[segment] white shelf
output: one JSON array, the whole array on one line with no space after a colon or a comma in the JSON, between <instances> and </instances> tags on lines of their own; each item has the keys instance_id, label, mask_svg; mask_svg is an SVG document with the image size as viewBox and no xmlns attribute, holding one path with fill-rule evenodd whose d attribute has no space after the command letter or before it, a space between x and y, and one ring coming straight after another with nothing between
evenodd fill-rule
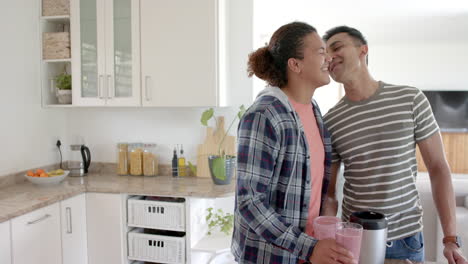
<instances>
[{"instance_id":1,"label":"white shelf","mask_svg":"<svg viewBox=\"0 0 468 264\"><path fill-rule=\"evenodd\" d=\"M71 62L71 61L70 57L69 59L43 59L43 62L48 63L66 62Z\"/></svg>"},{"instance_id":2,"label":"white shelf","mask_svg":"<svg viewBox=\"0 0 468 264\"><path fill-rule=\"evenodd\" d=\"M41 20L49 22L65 23L70 21L70 16L68 15L64 15L62 16L43 16L42 15Z\"/></svg>"},{"instance_id":3,"label":"white shelf","mask_svg":"<svg viewBox=\"0 0 468 264\"><path fill-rule=\"evenodd\" d=\"M218 234L207 235L200 240L192 249L194 251L204 252L208 252L214 254L218 254L230 250L232 237L231 235L226 235L222 233L216 233Z\"/></svg>"},{"instance_id":4,"label":"white shelf","mask_svg":"<svg viewBox=\"0 0 468 264\"><path fill-rule=\"evenodd\" d=\"M44 108L71 108L74 106L71 104L48 104L44 105Z\"/></svg>"}]
</instances>

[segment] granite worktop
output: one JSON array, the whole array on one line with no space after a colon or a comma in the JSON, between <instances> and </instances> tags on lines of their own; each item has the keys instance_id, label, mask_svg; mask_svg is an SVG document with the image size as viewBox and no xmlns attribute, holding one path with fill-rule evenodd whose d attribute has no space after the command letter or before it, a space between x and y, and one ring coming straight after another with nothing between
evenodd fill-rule
<instances>
[{"instance_id":1,"label":"granite worktop","mask_svg":"<svg viewBox=\"0 0 468 264\"><path fill-rule=\"evenodd\" d=\"M210 178L203 178L190 176L185 177L158 176L154 177L132 176L119 176L111 172L96 172L91 173L84 177L67 177L64 181L59 184L51 186L38 186L33 184L28 181L20 181L10 185L0 188L0 223L54 203L74 196L86 192L111 193L131 194L161 196L188 197L215 198L225 197L234 195L235 181L228 185L215 185Z\"/></svg>"}]
</instances>

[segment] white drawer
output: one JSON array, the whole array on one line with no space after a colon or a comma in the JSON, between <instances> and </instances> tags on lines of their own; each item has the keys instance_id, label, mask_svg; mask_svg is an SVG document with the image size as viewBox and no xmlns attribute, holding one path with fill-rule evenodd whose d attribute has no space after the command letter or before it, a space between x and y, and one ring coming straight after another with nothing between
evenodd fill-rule
<instances>
[{"instance_id":1,"label":"white drawer","mask_svg":"<svg viewBox=\"0 0 468 264\"><path fill-rule=\"evenodd\" d=\"M185 231L185 199L181 198L162 198L138 196L139 197L133 197L128 199L128 225L132 227L138 227L158 229L177 231ZM157 200L147 200L149 199L159 199Z\"/></svg>"},{"instance_id":2,"label":"white drawer","mask_svg":"<svg viewBox=\"0 0 468 264\"><path fill-rule=\"evenodd\" d=\"M150 230L136 229L128 233L128 259L132 260L147 261L162 263L180 264L185 263L185 233L169 232L155 232L153 229L153 233L142 233ZM170 233L170 235L164 235Z\"/></svg>"}]
</instances>

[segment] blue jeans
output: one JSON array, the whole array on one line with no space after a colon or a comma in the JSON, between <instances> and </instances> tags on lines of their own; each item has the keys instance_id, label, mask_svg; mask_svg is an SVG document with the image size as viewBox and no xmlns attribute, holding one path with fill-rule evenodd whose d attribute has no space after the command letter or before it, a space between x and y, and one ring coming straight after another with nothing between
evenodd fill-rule
<instances>
[{"instance_id":1,"label":"blue jeans","mask_svg":"<svg viewBox=\"0 0 468 264\"><path fill-rule=\"evenodd\" d=\"M412 236L399 240L392 241L387 243L386 255L386 259L403 259L401 260L407 259L411 261L420 262L424 262L424 241L422 231Z\"/></svg>"}]
</instances>

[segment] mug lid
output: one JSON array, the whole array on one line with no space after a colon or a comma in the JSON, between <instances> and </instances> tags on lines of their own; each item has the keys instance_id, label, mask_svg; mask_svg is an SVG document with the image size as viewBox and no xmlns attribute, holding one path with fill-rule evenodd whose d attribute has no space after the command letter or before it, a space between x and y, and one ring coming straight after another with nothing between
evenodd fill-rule
<instances>
[{"instance_id":1,"label":"mug lid","mask_svg":"<svg viewBox=\"0 0 468 264\"><path fill-rule=\"evenodd\" d=\"M388 221L384 214L372 211L362 211L358 212L355 212L351 214L350 218L350 222L357 223L362 225L364 230L378 230L387 228L388 224Z\"/></svg>"}]
</instances>

